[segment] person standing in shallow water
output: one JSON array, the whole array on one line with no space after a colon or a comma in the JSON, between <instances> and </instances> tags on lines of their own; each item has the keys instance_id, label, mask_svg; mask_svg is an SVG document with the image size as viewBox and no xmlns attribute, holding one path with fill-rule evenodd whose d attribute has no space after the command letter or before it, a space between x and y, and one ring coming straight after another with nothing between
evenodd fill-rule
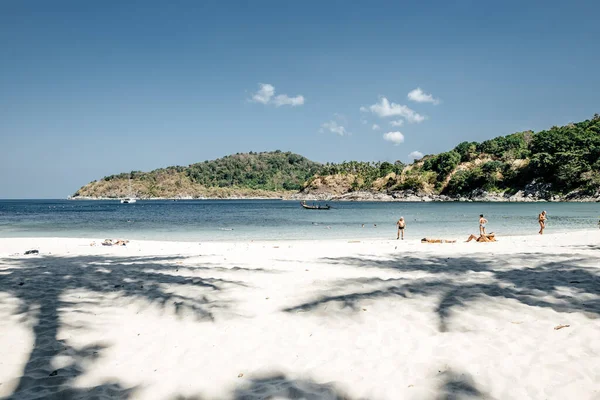
<instances>
[{"instance_id":1,"label":"person standing in shallow water","mask_svg":"<svg viewBox=\"0 0 600 400\"><path fill-rule=\"evenodd\" d=\"M483 213L482 215L481 213L479 221L479 225L480 235L485 235L485 227L488 222L484 217Z\"/></svg>"},{"instance_id":2,"label":"person standing in shallow water","mask_svg":"<svg viewBox=\"0 0 600 400\"><path fill-rule=\"evenodd\" d=\"M541 211L543 212L538 215L538 220L540 227L539 234L542 235L545 228L545 224L547 219L546 212L547 211Z\"/></svg>"},{"instance_id":3,"label":"person standing in shallow water","mask_svg":"<svg viewBox=\"0 0 600 400\"><path fill-rule=\"evenodd\" d=\"M400 217L400 218L397 223L397 229L398 227L397 236L397 240L401 238L404 239L404 232L406 225L405 221L403 217Z\"/></svg>"}]
</instances>

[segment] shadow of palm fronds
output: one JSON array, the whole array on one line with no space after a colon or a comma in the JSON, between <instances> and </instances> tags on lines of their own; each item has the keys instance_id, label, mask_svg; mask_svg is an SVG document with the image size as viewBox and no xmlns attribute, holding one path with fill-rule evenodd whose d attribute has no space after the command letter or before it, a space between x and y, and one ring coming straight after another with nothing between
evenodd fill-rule
<instances>
[{"instance_id":1,"label":"shadow of palm fronds","mask_svg":"<svg viewBox=\"0 0 600 400\"><path fill-rule=\"evenodd\" d=\"M595 256L570 254L568 258L562 261L544 262L541 254L518 254L501 260L486 257L477 259L466 257L393 257L386 260L363 257L325 259L326 262L369 270L373 268L396 271L402 277L395 279L382 279L378 277L366 277L338 280L332 286L323 289L324 294L300 304L282 310L289 313L314 311L329 303L335 302L352 311L360 311L360 301L393 297L406 298L416 295L428 296L437 299L436 313L439 319L439 331L447 331L447 324L451 309L458 306L466 307L484 297L513 299L528 306L550 308L558 312L580 312L591 318L598 318L600 314L600 270L595 268L599 260ZM423 272L415 278L414 272ZM524 259L530 266L522 265Z\"/></svg>"},{"instance_id":2,"label":"shadow of palm fronds","mask_svg":"<svg viewBox=\"0 0 600 400\"><path fill-rule=\"evenodd\" d=\"M133 388L125 388L116 383L105 384L84 390L72 388L72 382L85 371L84 365L88 365L99 357L108 344L104 344L77 349L56 338L60 328L85 329L83 325L70 325L60 316L66 312L86 313L81 307L99 305L115 298L131 301L142 299L161 307L174 306L175 315L190 314L200 322L214 322L215 314L229 309L232 305L220 295L230 288L244 285L243 282L212 278L207 270L189 268L180 274L173 263L182 257L131 257L85 256L62 257L58 256L33 257L9 258L0 260L0 291L18 299L19 305L14 313L20 316L22 322L33 321L34 345L19 381L10 399L19 399L43 387L48 397L57 396L64 398L96 396L126 398L132 393ZM55 356L63 356L71 360L71 364L57 370L50 363ZM72 291L94 293L84 298L73 298Z\"/></svg>"}]
</instances>

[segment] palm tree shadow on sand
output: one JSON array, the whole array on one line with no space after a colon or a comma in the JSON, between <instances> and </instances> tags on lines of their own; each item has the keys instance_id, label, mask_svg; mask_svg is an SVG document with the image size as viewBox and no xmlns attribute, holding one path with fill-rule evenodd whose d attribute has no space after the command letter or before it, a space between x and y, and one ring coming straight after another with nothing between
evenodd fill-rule
<instances>
[{"instance_id":1,"label":"palm tree shadow on sand","mask_svg":"<svg viewBox=\"0 0 600 400\"><path fill-rule=\"evenodd\" d=\"M287 377L283 374L274 374L266 376L252 379L244 385L239 387L232 396L232 400L255 400L260 398L269 399L294 399L317 400L325 399L338 400L353 400L350 396L339 389L332 383L320 384L308 379L292 379Z\"/></svg>"},{"instance_id":2,"label":"palm tree shadow on sand","mask_svg":"<svg viewBox=\"0 0 600 400\"><path fill-rule=\"evenodd\" d=\"M78 398L103 397L128 398L136 388L124 388L117 381L83 389L73 387L74 380L85 373L86 367L102 356L109 343L94 343L82 348L76 348L56 338L60 328L66 324L60 316L77 305L87 302L96 303L100 300L69 300L68 291L81 289L100 294L112 294L132 301L143 299L164 307L173 304L177 314L193 315L198 322L214 322L215 314L230 308L230 303L219 299L218 294L230 287L244 285L240 282L199 276L183 276L175 273L177 266L182 257L134 257L82 256L69 257L43 256L39 257L0 260L0 291L18 298L19 306L15 312L23 323L33 324L34 344L23 372L9 399L32 398ZM70 358L70 365L57 369L51 363L56 356L64 356ZM187 296L178 294L169 288L187 286L193 291L186 290ZM69 329L85 329L84 326L70 326Z\"/></svg>"},{"instance_id":3,"label":"palm tree shadow on sand","mask_svg":"<svg viewBox=\"0 0 600 400\"><path fill-rule=\"evenodd\" d=\"M223 398L229 400L257 400L261 399L302 400L359 400L336 387L335 383L318 383L310 379L295 379L287 376L283 373L275 372L270 374L252 378L245 382L239 385L231 395ZM205 398L201 395L196 395L192 396L175 396L171 400L202 400Z\"/></svg>"},{"instance_id":4,"label":"palm tree shadow on sand","mask_svg":"<svg viewBox=\"0 0 600 400\"><path fill-rule=\"evenodd\" d=\"M212 323L218 313L226 311L232 306L219 295L231 287L244 286L242 282L199 276L211 271L202 268L193 276L175 274L176 264L182 257L112 257L106 256L60 257L43 256L39 257L0 260L0 290L18 299L21 305L14 313L33 325L34 344L23 372L9 399L34 398L77 398L104 397L129 398L135 393L136 387L125 387L116 380L91 387L76 388L73 381L85 374L90 364L101 357L110 344L99 342L77 348L57 338L58 331L65 323L60 314L74 305L65 294L71 290L80 289L101 294L117 294L121 298L133 301L143 299L165 306L175 304L176 312L194 315L199 323ZM513 299L529 306L545 307L564 312L581 312L595 319L600 313L600 277L594 267L598 259L591 254L564 254L562 262L543 262L543 254L519 254L500 261L490 258L451 258L437 257L419 258L399 256L384 260L367 256L324 259L328 263L346 265L350 268L375 269L403 272L428 272L427 277L418 279L385 279L370 277L338 280L335 294L328 293L284 310L290 313L315 311L332 302L340 303L352 312L359 312L361 300L384 299L391 296L405 298L415 294L430 295L440 299L436 309L440 331L448 331L452 308L467 307L484 296ZM264 398L301 399L353 399L332 384L317 383L309 379L293 379L280 372L266 376L253 378L239 386L230 397L235 400L262 398L250 395L258 393ZM486 397L471 378L449 371L442 378L438 393L441 399L462 399ZM493 278L485 283L468 283L461 277L474 272L485 273ZM68 356L72 363L57 370L50 362L57 356ZM567 285L590 300L582 300L558 289ZM169 290L179 286L191 287L194 292ZM517 263L526 258L530 265L524 267ZM356 290L357 286L368 286L369 290Z\"/></svg>"},{"instance_id":5,"label":"palm tree shadow on sand","mask_svg":"<svg viewBox=\"0 0 600 400\"><path fill-rule=\"evenodd\" d=\"M298 400L368 400L364 397L354 397L338 387L333 383L318 383L308 378L296 379L289 377L282 373L273 373L265 376L253 378L238 387L231 396L224 397L230 400L261 400L265 399ZM468 400L483 399L494 400L491 396L480 389L470 374L459 373L451 369L439 372L437 385L432 386L433 395L426 397L438 400ZM204 400L203 395L193 396L175 396L171 400ZM391 387L395 384L390 382Z\"/></svg>"},{"instance_id":6,"label":"palm tree shadow on sand","mask_svg":"<svg viewBox=\"0 0 600 400\"><path fill-rule=\"evenodd\" d=\"M446 370L440 374L441 380L439 388L438 387L439 395L435 398L438 400L470 400L483 399L494 400L491 396L481 391L477 386L471 375L464 373L458 373L453 370Z\"/></svg>"},{"instance_id":7,"label":"palm tree shadow on sand","mask_svg":"<svg viewBox=\"0 0 600 400\"><path fill-rule=\"evenodd\" d=\"M304 303L282 310L291 313L315 311L321 309L328 303L337 302L344 308L357 312L361 310L360 301L393 297L407 298L417 294L439 298L436 310L439 321L439 331L446 332L451 312L454 307L465 307L485 297L513 299L527 306L550 308L558 312L580 312L591 318L598 318L600 314L600 272L596 267L599 258L591 254L563 254L564 261L544 262L545 254L516 254L500 260L489 257L476 259L468 257L431 257L421 258L397 256L387 259L375 259L368 256L358 257L326 258L324 262L357 268L391 270L401 273L418 271L428 273L426 277L412 278L383 279L376 277L369 277L339 280L332 289L328 288L325 295L317 297ZM485 283L469 282L469 276L473 273L486 273ZM564 292L565 287L571 288L571 292ZM526 259L529 265L520 265ZM361 290L348 289L361 286Z\"/></svg>"}]
</instances>

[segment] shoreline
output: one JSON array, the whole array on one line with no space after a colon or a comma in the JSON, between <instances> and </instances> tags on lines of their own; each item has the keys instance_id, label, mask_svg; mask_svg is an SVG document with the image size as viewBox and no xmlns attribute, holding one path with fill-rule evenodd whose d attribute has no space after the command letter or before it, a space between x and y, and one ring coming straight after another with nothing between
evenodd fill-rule
<instances>
[{"instance_id":1,"label":"shoreline","mask_svg":"<svg viewBox=\"0 0 600 400\"><path fill-rule=\"evenodd\" d=\"M309 246L321 244L355 244L359 243L380 244L404 243L430 245L434 244L421 243L421 238L408 238L404 240L398 240L392 237L396 231L392 231L390 238L374 237L360 237L313 239L250 239L178 240L156 239L129 239L125 237L94 237L46 236L0 237L0 257L3 253L4 247L11 242L31 242L36 240L54 242L73 242L80 246L103 248L120 247L126 248L128 246L102 246L101 243L108 238L113 240L120 239L127 240L131 243L137 243L150 246L151 245L169 244L185 246L193 245L217 245L221 244L228 245L236 244L249 245L261 245L292 244L304 246ZM537 232L528 234L497 234L497 243L511 241L521 241L535 238L539 241L549 238L549 240L575 235L579 236L600 235L600 229L576 229L568 231L545 233L541 236ZM439 238L451 240L456 240L456 243L443 243L447 245L465 243L470 233L458 235L428 235L427 238ZM92 242L96 242L96 246L88 246Z\"/></svg>"},{"instance_id":2,"label":"shoreline","mask_svg":"<svg viewBox=\"0 0 600 400\"><path fill-rule=\"evenodd\" d=\"M421 203L425 202L448 203L596 203L600 202L600 198L588 197L581 199L562 199L558 200L546 199L535 199L513 200L507 198L471 199L467 198L451 199L437 199L430 196L425 196L417 198L394 198L390 195L384 195L390 198L381 198L377 196L370 198L355 199L344 197L331 197L305 196L297 198L275 197L237 197L187 198L136 198L136 200L141 201L220 201L254 200L259 201L269 200L286 201L315 201L346 202L367 202L390 203ZM90 201L120 201L120 198L72 198L68 197L64 199L47 199L51 200Z\"/></svg>"},{"instance_id":3,"label":"shoreline","mask_svg":"<svg viewBox=\"0 0 600 400\"><path fill-rule=\"evenodd\" d=\"M84 236L57 236L52 234L46 235L36 235L29 232L19 236L3 236L0 230L0 242L8 240L33 240L37 239L44 240L81 240L89 242L95 241L98 245L107 238L114 239L120 239L138 242L159 243L273 243L320 243L369 242L375 243L392 241L396 243L396 227L389 227L380 229L387 231L388 235L372 236L357 236L318 238L292 238L288 237L282 238L210 238L176 237L172 239L166 238L145 238L137 239L135 233L131 237L126 233L122 234L108 233L103 236L98 236L92 233ZM537 231L538 227L532 224L532 230L527 233L504 233L501 226L488 232L495 233L498 239L507 238L523 238L557 236L561 236L573 234L586 234L591 235L600 233L600 229L593 227L578 228L558 230L554 229L547 230L543 235L539 235ZM478 234L477 229L473 227L470 231L466 231L459 234L454 233L448 234L438 233L428 234L423 232L414 237L410 230L404 234L408 237L403 242L418 241L425 237L433 238L440 236L446 239L455 240L459 243L472 234ZM216 227L213 232L221 232ZM233 230L231 235L235 235L237 231Z\"/></svg>"}]
</instances>

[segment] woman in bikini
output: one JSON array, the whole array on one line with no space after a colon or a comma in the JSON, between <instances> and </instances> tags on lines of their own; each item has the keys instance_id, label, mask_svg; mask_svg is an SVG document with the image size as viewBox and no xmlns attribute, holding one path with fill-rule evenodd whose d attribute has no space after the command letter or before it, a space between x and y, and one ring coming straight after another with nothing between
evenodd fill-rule
<instances>
[{"instance_id":1,"label":"woman in bikini","mask_svg":"<svg viewBox=\"0 0 600 400\"><path fill-rule=\"evenodd\" d=\"M483 214L481 214L480 217L479 222L479 226L480 236L483 235L485 235L485 226L488 221L485 219Z\"/></svg>"},{"instance_id":2,"label":"woman in bikini","mask_svg":"<svg viewBox=\"0 0 600 400\"><path fill-rule=\"evenodd\" d=\"M474 240L478 242L496 242L495 235L492 231L492 233L481 235L478 237L472 234L469 237L466 242L470 242L470 241Z\"/></svg>"},{"instance_id":3,"label":"woman in bikini","mask_svg":"<svg viewBox=\"0 0 600 400\"><path fill-rule=\"evenodd\" d=\"M545 223L547 219L546 215L546 211L541 211L543 212L538 215L538 220L540 227L539 234L542 235L545 228Z\"/></svg>"}]
</instances>

